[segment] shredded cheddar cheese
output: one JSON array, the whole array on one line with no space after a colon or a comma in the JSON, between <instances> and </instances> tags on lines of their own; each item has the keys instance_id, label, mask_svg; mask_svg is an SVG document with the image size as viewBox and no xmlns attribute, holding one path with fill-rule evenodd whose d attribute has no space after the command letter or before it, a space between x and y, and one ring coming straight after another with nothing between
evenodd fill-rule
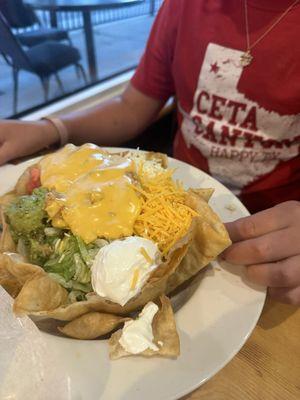
<instances>
[{"instance_id":1,"label":"shredded cheddar cheese","mask_svg":"<svg viewBox=\"0 0 300 400\"><path fill-rule=\"evenodd\" d=\"M164 257L171 248L178 240L184 236L190 227L193 218L199 214L185 204L185 199L186 193L182 186L179 182L172 180L173 170L166 170L161 172L154 177L146 173L141 164L138 171L141 187L134 186L135 190L140 194L142 200L141 211L134 224L134 234L153 240L158 246Z\"/></svg>"},{"instance_id":2,"label":"shredded cheddar cheese","mask_svg":"<svg viewBox=\"0 0 300 400\"><path fill-rule=\"evenodd\" d=\"M140 250L140 252L148 263L151 264L153 263L153 261L149 255L144 247L141 247Z\"/></svg>"},{"instance_id":3,"label":"shredded cheddar cheese","mask_svg":"<svg viewBox=\"0 0 300 400\"><path fill-rule=\"evenodd\" d=\"M135 269L131 284L130 290L134 290L137 284L139 276L139 270L137 269Z\"/></svg>"}]
</instances>

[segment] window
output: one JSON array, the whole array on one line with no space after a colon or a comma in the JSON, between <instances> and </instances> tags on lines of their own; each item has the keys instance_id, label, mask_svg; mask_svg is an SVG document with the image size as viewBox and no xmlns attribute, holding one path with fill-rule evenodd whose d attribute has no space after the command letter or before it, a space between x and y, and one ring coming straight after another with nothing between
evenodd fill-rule
<instances>
[{"instance_id":1,"label":"window","mask_svg":"<svg viewBox=\"0 0 300 400\"><path fill-rule=\"evenodd\" d=\"M72 94L136 67L144 48L154 19L163 0L25 0L0 0L0 118L18 117Z\"/></svg>"}]
</instances>

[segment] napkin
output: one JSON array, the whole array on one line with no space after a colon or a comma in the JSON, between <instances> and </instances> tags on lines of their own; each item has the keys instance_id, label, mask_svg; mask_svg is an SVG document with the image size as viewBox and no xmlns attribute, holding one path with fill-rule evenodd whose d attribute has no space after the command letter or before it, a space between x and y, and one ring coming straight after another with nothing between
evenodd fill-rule
<instances>
[{"instance_id":1,"label":"napkin","mask_svg":"<svg viewBox=\"0 0 300 400\"><path fill-rule=\"evenodd\" d=\"M49 346L46 342L44 335L39 331L35 325L28 317L16 318L12 311L12 299L0 285L0 400L67 400L71 399L71 395L69 391L69 380L67 374L58 371L57 366L58 361L54 359Z\"/></svg>"}]
</instances>

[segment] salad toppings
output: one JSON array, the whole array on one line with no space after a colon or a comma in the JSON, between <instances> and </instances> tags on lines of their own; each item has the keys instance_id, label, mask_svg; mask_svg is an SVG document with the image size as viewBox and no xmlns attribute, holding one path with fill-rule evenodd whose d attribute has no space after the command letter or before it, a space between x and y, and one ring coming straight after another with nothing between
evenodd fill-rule
<instances>
[{"instance_id":1,"label":"salad toppings","mask_svg":"<svg viewBox=\"0 0 300 400\"><path fill-rule=\"evenodd\" d=\"M140 291L152 272L157 268L161 261L160 253L156 244L150 240L140 237L135 236L128 237L123 240L116 240L105 246L100 249L96 257L92 266L92 285L94 290L97 294L123 306ZM141 250L142 248L149 257L147 260Z\"/></svg>"},{"instance_id":2,"label":"salad toppings","mask_svg":"<svg viewBox=\"0 0 300 400\"><path fill-rule=\"evenodd\" d=\"M17 246L18 253L30 262L41 266L55 280L70 292L69 298L71 302L85 299L85 293L92 291L90 272L90 267L96 254L103 245L107 243L106 241L86 245L81 238L76 236L72 233L58 228L52 227L45 209L47 201L48 190L41 187L37 189L34 189L31 195L24 195L19 197L5 208L5 216L13 239Z\"/></svg>"}]
</instances>

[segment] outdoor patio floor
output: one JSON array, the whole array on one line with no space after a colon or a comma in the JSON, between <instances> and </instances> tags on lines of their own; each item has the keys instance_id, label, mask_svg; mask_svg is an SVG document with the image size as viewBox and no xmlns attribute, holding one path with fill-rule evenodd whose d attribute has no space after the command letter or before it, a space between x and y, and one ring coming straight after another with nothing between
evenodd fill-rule
<instances>
[{"instance_id":1,"label":"outdoor patio floor","mask_svg":"<svg viewBox=\"0 0 300 400\"><path fill-rule=\"evenodd\" d=\"M142 16L100 25L94 27L94 35L99 79L101 80L134 66L137 64L143 52L153 20L152 16ZM41 104L45 101L42 88L39 78L32 74L22 71L20 75L19 83L18 112L21 112ZM5 118L13 116L13 84L11 68L5 64L4 60L0 56L0 118ZM59 74L63 83L66 93L76 90L84 85L82 79L78 79L75 68L71 67L64 70ZM83 31L79 30L70 33L73 44L78 48L82 56L82 63L88 76L88 72ZM53 77L51 81L50 96L51 100L61 94Z\"/></svg>"}]
</instances>

